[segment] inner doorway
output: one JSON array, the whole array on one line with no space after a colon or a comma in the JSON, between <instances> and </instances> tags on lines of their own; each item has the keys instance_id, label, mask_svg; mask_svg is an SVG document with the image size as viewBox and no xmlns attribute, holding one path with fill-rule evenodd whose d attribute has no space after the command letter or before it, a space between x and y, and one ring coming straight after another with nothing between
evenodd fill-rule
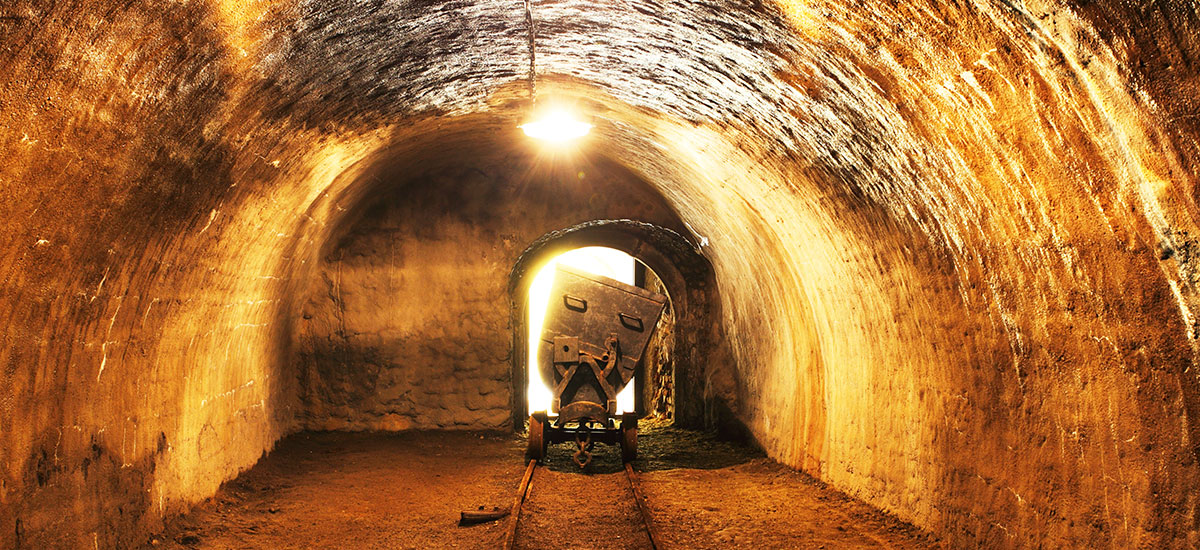
<instances>
[{"instance_id":1,"label":"inner doorway","mask_svg":"<svg viewBox=\"0 0 1200 550\"><path fill-rule=\"evenodd\" d=\"M598 246L588 246L569 250L554 257L541 267L532 279L528 290L526 346L526 396L529 413L544 412L550 408L551 395L550 382L543 380L538 368L539 340L556 267L560 265L612 279L667 296L667 306L653 332L633 381L618 394L617 403L618 413L635 413L639 416L671 421L674 411L674 364L673 357L675 317L670 298L663 283L656 274L638 259L620 250Z\"/></svg>"}]
</instances>

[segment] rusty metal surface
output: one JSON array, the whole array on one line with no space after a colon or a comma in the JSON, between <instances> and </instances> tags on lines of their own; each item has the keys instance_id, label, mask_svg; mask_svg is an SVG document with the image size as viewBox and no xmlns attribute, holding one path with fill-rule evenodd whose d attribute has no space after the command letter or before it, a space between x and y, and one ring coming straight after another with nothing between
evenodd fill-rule
<instances>
[{"instance_id":1,"label":"rusty metal surface","mask_svg":"<svg viewBox=\"0 0 1200 550\"><path fill-rule=\"evenodd\" d=\"M498 520L510 514L510 510L500 510L498 507L491 510L481 508L477 510L471 510L461 511L459 525L464 526L473 525Z\"/></svg>"},{"instance_id":2,"label":"rusty metal surface","mask_svg":"<svg viewBox=\"0 0 1200 550\"><path fill-rule=\"evenodd\" d=\"M652 520L652 517L647 500L640 490L638 482L638 477L630 462L626 461L624 465L624 471L629 482L632 495L636 503L650 540L652 550L658 550L662 548L661 542L662 538L658 532Z\"/></svg>"},{"instance_id":3,"label":"rusty metal surface","mask_svg":"<svg viewBox=\"0 0 1200 550\"><path fill-rule=\"evenodd\" d=\"M598 356L603 354L605 339L611 334L616 333L621 344L622 363L636 364L644 350L650 335L666 303L666 296L612 279L559 265L556 270L545 318L542 338L544 345L549 345L556 336L578 337L581 350Z\"/></svg>"}]
</instances>

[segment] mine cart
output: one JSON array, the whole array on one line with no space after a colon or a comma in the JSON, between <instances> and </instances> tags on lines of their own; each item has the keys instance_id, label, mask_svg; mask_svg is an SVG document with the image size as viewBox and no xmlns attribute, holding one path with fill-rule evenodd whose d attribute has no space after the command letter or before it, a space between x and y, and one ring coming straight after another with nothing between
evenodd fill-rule
<instances>
[{"instance_id":1,"label":"mine cart","mask_svg":"<svg viewBox=\"0 0 1200 550\"><path fill-rule=\"evenodd\" d=\"M666 304L666 296L604 277L560 266L556 270L539 344L538 367L542 380L553 385L550 411L534 413L530 418L527 454L532 458L542 459L550 443L574 442L578 447L573 460L582 468L591 461L591 451L595 443L620 444L625 462L636 458L637 417L635 413L617 414L617 396L633 379L640 366L641 358Z\"/></svg>"}]
</instances>

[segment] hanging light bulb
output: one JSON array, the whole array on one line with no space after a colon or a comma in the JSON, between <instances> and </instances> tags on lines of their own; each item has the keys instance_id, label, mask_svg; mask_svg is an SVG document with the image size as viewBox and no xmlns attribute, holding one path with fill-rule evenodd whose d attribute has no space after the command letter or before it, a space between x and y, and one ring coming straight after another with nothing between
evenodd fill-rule
<instances>
[{"instance_id":1,"label":"hanging light bulb","mask_svg":"<svg viewBox=\"0 0 1200 550\"><path fill-rule=\"evenodd\" d=\"M570 111L560 107L553 107L539 111L540 116L519 126L527 136L552 144L560 145L582 137L589 133L593 125L576 119ZM526 20L528 35L529 57L529 89L531 105L538 105L536 84L537 80L536 61L536 35L531 0L525 0Z\"/></svg>"},{"instance_id":2,"label":"hanging light bulb","mask_svg":"<svg viewBox=\"0 0 1200 550\"><path fill-rule=\"evenodd\" d=\"M589 133L593 125L576 119L572 114L564 109L553 109L545 112L540 118L519 126L527 136L551 143L559 144L568 142L584 136Z\"/></svg>"}]
</instances>

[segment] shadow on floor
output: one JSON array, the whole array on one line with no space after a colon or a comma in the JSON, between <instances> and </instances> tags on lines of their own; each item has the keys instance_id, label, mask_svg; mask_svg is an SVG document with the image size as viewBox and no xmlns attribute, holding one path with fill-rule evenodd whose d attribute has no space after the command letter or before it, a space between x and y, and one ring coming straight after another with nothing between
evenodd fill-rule
<instances>
[{"instance_id":1,"label":"shadow on floor","mask_svg":"<svg viewBox=\"0 0 1200 550\"><path fill-rule=\"evenodd\" d=\"M668 421L647 419L639 423L638 457L633 464L635 469L642 472L669 470L683 468L709 470L729 467L766 457L761 450L740 443L718 439L713 433L676 428ZM583 471L573 462L572 457L576 449L573 443L561 443L549 446L544 464L550 470L560 472L580 472L592 474L616 473L623 469L619 446L598 444L593 450L593 460Z\"/></svg>"}]
</instances>

